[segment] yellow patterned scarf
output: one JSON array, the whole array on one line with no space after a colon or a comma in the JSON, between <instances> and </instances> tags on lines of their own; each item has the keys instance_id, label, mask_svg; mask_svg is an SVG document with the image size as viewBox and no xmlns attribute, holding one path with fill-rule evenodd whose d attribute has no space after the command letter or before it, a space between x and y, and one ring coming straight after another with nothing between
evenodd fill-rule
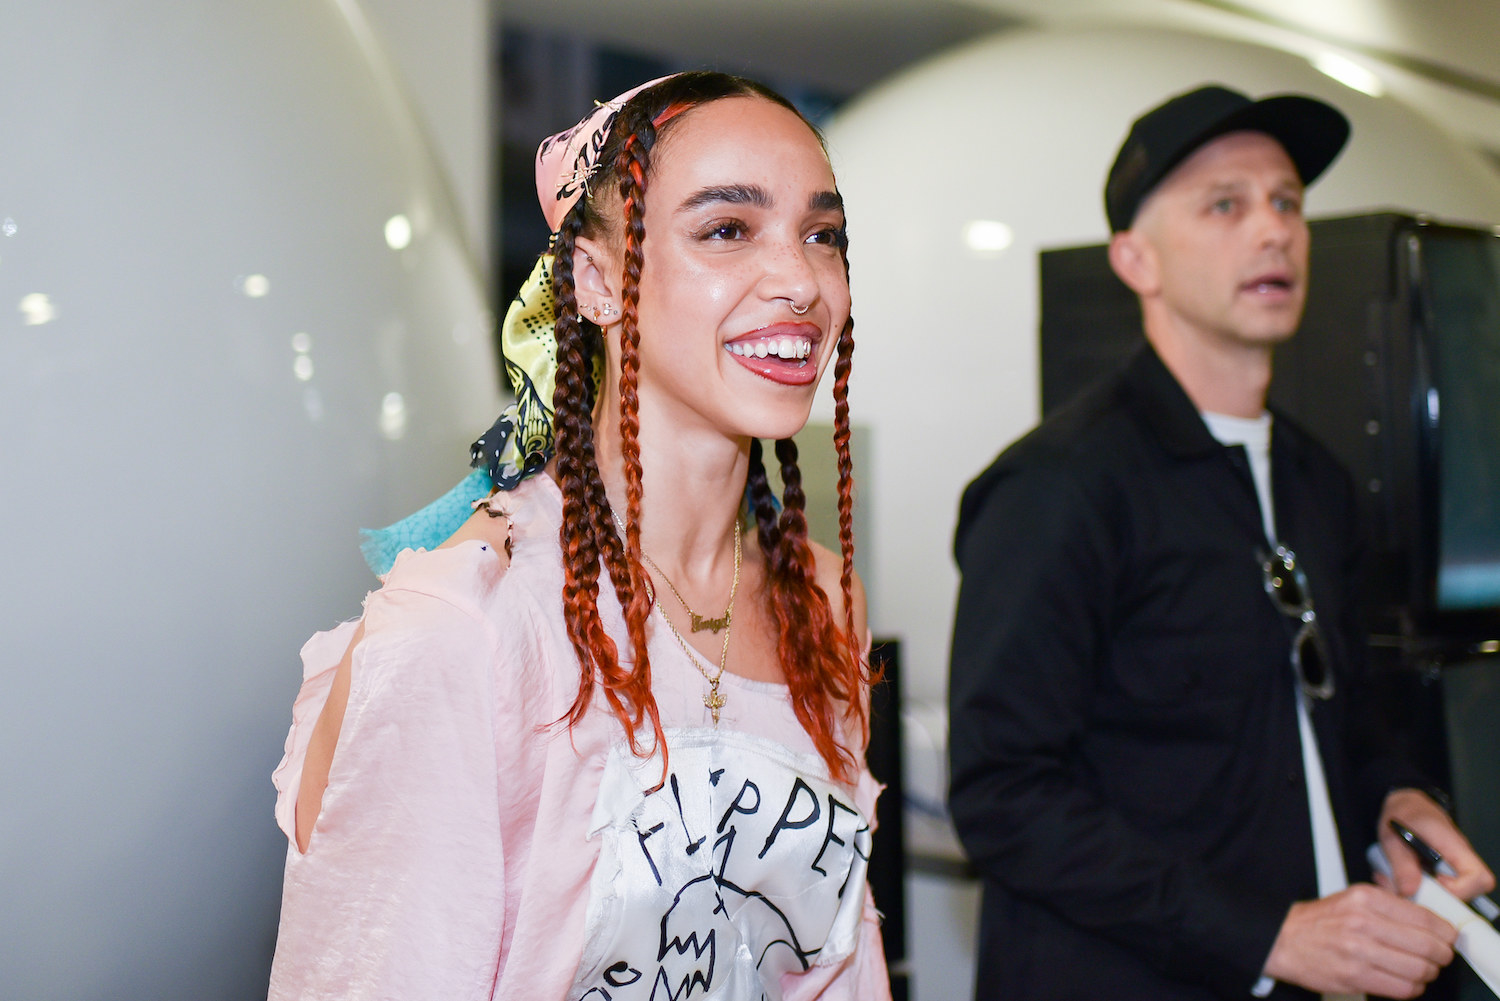
<instances>
[{"instance_id":1,"label":"yellow patterned scarf","mask_svg":"<svg viewBox=\"0 0 1500 1001\"><path fill-rule=\"evenodd\" d=\"M508 309L501 331L501 347L506 373L517 401L505 409L493 427L472 446L471 464L486 468L495 487L507 491L544 467L554 453L554 413L551 405L554 393L557 365L556 319L557 307L552 281L553 255L543 254ZM596 391L602 381L604 359L598 354L594 357L592 376Z\"/></svg>"}]
</instances>

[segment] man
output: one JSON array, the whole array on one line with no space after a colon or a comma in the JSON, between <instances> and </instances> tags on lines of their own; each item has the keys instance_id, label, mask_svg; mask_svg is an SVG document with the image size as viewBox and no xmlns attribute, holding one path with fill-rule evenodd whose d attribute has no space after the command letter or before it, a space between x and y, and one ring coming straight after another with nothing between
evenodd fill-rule
<instances>
[{"instance_id":1,"label":"man","mask_svg":"<svg viewBox=\"0 0 1500 1001\"><path fill-rule=\"evenodd\" d=\"M1453 928L1416 904L1368 883L1363 850L1377 832L1405 893L1421 879L1414 857L1387 829L1397 817L1445 854L1460 874L1444 881L1465 899L1492 887L1494 879L1420 780L1388 752L1361 697L1362 637L1357 628L1354 494L1347 476L1325 450L1265 405L1273 346L1293 335L1305 303L1309 241L1302 192L1342 150L1349 125L1336 109L1307 97L1251 98L1211 86L1172 99L1135 122L1105 186L1112 268L1139 297L1146 341L1121 372L1062 409L1002 454L964 493L955 547L962 574L951 661L951 812L969 855L984 877L978 999L1192 999L1308 996L1308 992L1415 997L1452 957Z\"/></svg>"}]
</instances>

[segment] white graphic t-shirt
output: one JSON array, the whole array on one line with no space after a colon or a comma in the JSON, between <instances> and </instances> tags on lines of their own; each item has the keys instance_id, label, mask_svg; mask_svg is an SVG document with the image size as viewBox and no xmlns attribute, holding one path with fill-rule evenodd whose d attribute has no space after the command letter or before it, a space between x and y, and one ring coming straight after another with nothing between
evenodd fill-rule
<instances>
[{"instance_id":1,"label":"white graphic t-shirt","mask_svg":"<svg viewBox=\"0 0 1500 1001\"><path fill-rule=\"evenodd\" d=\"M614 750L606 764L589 836L603 841L592 881L584 958L570 998L627 1001L671 998L780 1000L780 977L849 956L858 943L871 826L847 792L828 781L820 757L795 754L761 737L725 730L674 730L668 734L670 770L660 789L649 791L661 778L660 758L643 760Z\"/></svg>"}]
</instances>

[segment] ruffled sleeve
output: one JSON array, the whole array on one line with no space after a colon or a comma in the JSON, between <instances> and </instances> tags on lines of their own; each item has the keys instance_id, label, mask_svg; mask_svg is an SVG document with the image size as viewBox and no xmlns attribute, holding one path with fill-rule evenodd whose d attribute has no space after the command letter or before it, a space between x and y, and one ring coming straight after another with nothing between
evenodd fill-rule
<instances>
[{"instance_id":1,"label":"ruffled sleeve","mask_svg":"<svg viewBox=\"0 0 1500 1001\"><path fill-rule=\"evenodd\" d=\"M320 812L305 854L289 846L278 943L270 999L399 998L486 999L492 997L506 925L505 860L496 733L496 666L508 662L495 628L476 610L436 594L400 587L400 563L385 587L367 601L364 636L352 652L350 693ZM279 777L278 821L289 833L307 736L331 685L333 669L354 631L351 623L311 640L304 652L307 674ZM471 546L420 556L437 564L435 578L459 580L487 555ZM525 777L507 773L506 782L525 782Z\"/></svg>"},{"instance_id":2,"label":"ruffled sleeve","mask_svg":"<svg viewBox=\"0 0 1500 1001\"><path fill-rule=\"evenodd\" d=\"M302 648L303 681L293 706L293 719L284 747L284 756L272 775L272 782L277 791L275 814L277 824L290 841L295 841L295 809L308 748L315 724L328 698L338 665L358 629L358 619L341 624L333 629L315 634Z\"/></svg>"}]
</instances>

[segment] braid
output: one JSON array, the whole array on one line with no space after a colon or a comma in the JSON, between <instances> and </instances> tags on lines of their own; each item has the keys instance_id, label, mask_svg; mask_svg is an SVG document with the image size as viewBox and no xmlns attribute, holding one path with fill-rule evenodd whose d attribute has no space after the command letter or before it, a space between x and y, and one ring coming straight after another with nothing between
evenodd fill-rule
<instances>
[{"instance_id":1,"label":"braid","mask_svg":"<svg viewBox=\"0 0 1500 1001\"><path fill-rule=\"evenodd\" d=\"M848 682L847 669L840 669L844 659L838 652L843 649L834 625L827 596L814 580L815 560L809 543L797 449L792 439L777 440L775 447L784 488L775 544L766 550L768 602L778 628L777 648L795 713L836 778L848 779L856 761L834 736L839 731L834 709L837 701L858 702L858 693Z\"/></svg>"},{"instance_id":2,"label":"braid","mask_svg":"<svg viewBox=\"0 0 1500 1001\"><path fill-rule=\"evenodd\" d=\"M801 551L805 546L807 526L805 514L805 495L801 486L801 474L797 462L799 453L794 440L789 438L776 441L774 447L779 464L783 486L782 507L779 522L782 534L781 546L783 560L797 563L805 572L810 572L812 567L810 550L804 555Z\"/></svg>"},{"instance_id":3,"label":"braid","mask_svg":"<svg viewBox=\"0 0 1500 1001\"><path fill-rule=\"evenodd\" d=\"M883 672L864 662L864 637L855 635L855 619L853 609L854 548L853 529L853 465L850 445L851 435L848 395L848 388L852 367L855 322L851 314L845 321L836 344L833 393L835 404L834 440L838 473L837 500L841 559L840 584L845 613L843 625L848 661L854 670L853 683L866 690L883 679ZM869 736L869 706L865 699L855 699L850 703L854 718L867 744ZM839 235L846 281L849 277L848 234L846 229Z\"/></svg>"},{"instance_id":4,"label":"braid","mask_svg":"<svg viewBox=\"0 0 1500 1001\"><path fill-rule=\"evenodd\" d=\"M632 131L615 165L625 202L628 272L623 292L626 318L622 326L622 391L621 444L627 484L626 537L622 543L614 525L594 446L592 364L601 349L599 329L578 319L573 262L577 237L598 222L589 200L582 198L562 223L555 246L554 289L557 299L558 376L554 398L558 479L563 498L564 609L569 636L580 661L580 686L566 717L571 726L580 721L589 707L596 677L612 712L625 728L633 753L645 753L636 731L649 720L655 747L665 746L658 708L652 695L645 625L651 606L638 555L642 481L638 432L638 310L645 185L654 130L648 119ZM601 563L608 572L625 617L634 664L628 669L620 663L618 648L603 626L597 606Z\"/></svg>"},{"instance_id":5,"label":"braid","mask_svg":"<svg viewBox=\"0 0 1500 1001\"><path fill-rule=\"evenodd\" d=\"M752 439L750 444L749 465L747 483L752 511L756 521L759 546L763 553L770 554L780 546L780 534L777 505L769 483L763 459L763 449L760 439Z\"/></svg>"},{"instance_id":6,"label":"braid","mask_svg":"<svg viewBox=\"0 0 1500 1001\"><path fill-rule=\"evenodd\" d=\"M556 327L558 368L553 399L558 478L563 500L563 517L559 535L564 557L563 603L569 637L580 661L580 686L566 719L573 725L581 719L589 703L596 673L606 680L606 696L618 712L618 699L607 680L618 671L617 650L600 619L597 602L600 555L597 536L588 513L586 502L590 477L598 478L593 444L590 340L578 316L572 261L577 238L582 229L582 213L575 210L565 218L555 242L554 289L559 309Z\"/></svg>"},{"instance_id":7,"label":"braid","mask_svg":"<svg viewBox=\"0 0 1500 1001\"><path fill-rule=\"evenodd\" d=\"M852 365L854 319L850 316L845 322L836 345L835 378L833 389L835 404L835 423L834 436L838 473L838 512L841 561L840 586L844 603L844 630L849 662L858 666L865 673L864 684L873 685L881 679L872 667L863 665L863 637L855 635L855 620L853 606L854 547L852 508L853 504L851 438L848 398L848 386ZM853 703L856 719L868 740L868 706L862 699Z\"/></svg>"},{"instance_id":8,"label":"braid","mask_svg":"<svg viewBox=\"0 0 1500 1001\"><path fill-rule=\"evenodd\" d=\"M622 302L620 382L621 406L619 429L626 487L625 541L622 567L612 569L637 665L626 685L633 704L644 709L651 719L659 747L663 741L659 713L650 687L650 668L645 628L651 605L641 566L640 526L643 482L639 436L639 285L643 259L645 194L650 148L655 142L655 127L648 118L630 131L615 163L623 206L625 242Z\"/></svg>"}]
</instances>

